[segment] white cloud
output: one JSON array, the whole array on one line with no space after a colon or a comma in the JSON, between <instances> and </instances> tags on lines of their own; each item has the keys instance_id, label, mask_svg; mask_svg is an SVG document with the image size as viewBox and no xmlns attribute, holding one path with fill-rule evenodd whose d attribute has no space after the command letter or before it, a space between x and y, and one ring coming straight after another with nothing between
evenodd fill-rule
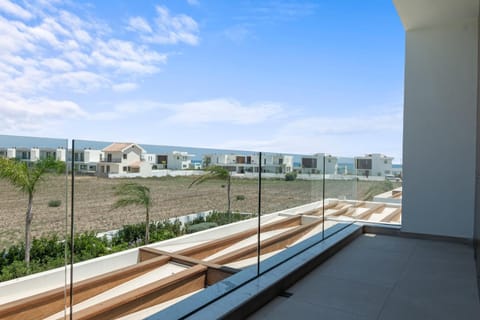
<instances>
[{"instance_id":1,"label":"white cloud","mask_svg":"<svg viewBox=\"0 0 480 320\"><path fill-rule=\"evenodd\" d=\"M106 24L93 18L87 14L81 17L68 9L71 4L61 1L37 2L16 4L5 0L0 0L0 37L2 41L0 48L0 100L2 104L0 114L5 123L16 124L23 127L36 128L35 122L49 121L53 118L61 119L64 113L76 117L86 117L86 113L75 102L62 97L91 93L104 88L113 92L125 92L135 90L138 86L137 82L142 76L160 72L160 66L167 62L167 55L159 52L150 46L118 38ZM85 12L83 8L76 12Z\"/></svg>"},{"instance_id":2,"label":"white cloud","mask_svg":"<svg viewBox=\"0 0 480 320\"><path fill-rule=\"evenodd\" d=\"M51 88L63 86L73 90L75 92L80 93L84 93L91 92L110 85L110 80L103 76L93 72L85 71L75 71L71 72L67 72L56 75L50 77L42 83L45 88Z\"/></svg>"},{"instance_id":3,"label":"white cloud","mask_svg":"<svg viewBox=\"0 0 480 320\"><path fill-rule=\"evenodd\" d=\"M7 130L11 132L18 132L22 134L22 130L26 130L30 132L34 131L39 132L57 122L62 122L68 119L79 117L84 117L86 114L79 105L72 101L66 100L54 100L46 98L26 98L12 94L1 93L0 98L0 117L2 120L2 130Z\"/></svg>"},{"instance_id":4,"label":"white cloud","mask_svg":"<svg viewBox=\"0 0 480 320\"><path fill-rule=\"evenodd\" d=\"M32 18L32 14L26 10L8 0L0 0L0 11L7 13L25 20L31 19Z\"/></svg>"},{"instance_id":5,"label":"white cloud","mask_svg":"<svg viewBox=\"0 0 480 320\"><path fill-rule=\"evenodd\" d=\"M215 123L223 123L241 125L246 125L260 123L265 121L273 117L277 117L283 113L283 109L280 105L272 103L257 103L250 105L243 105L238 101L230 99L216 99L212 100L190 102L176 105L167 105L168 109L174 113L166 119L170 122L181 123L185 125Z\"/></svg>"},{"instance_id":6,"label":"white cloud","mask_svg":"<svg viewBox=\"0 0 480 320\"><path fill-rule=\"evenodd\" d=\"M235 138L230 140L215 144L216 148L255 150L259 151L307 154L322 152L330 153L337 156L355 156L375 152L384 153L395 157L395 162L401 162L402 158L401 149L401 136L403 119L401 111L394 109L392 113L369 117L365 116L359 117L342 116L330 117L302 117L280 125L275 129L270 128L271 133L263 132L260 139L249 137L242 139Z\"/></svg>"},{"instance_id":7,"label":"white cloud","mask_svg":"<svg viewBox=\"0 0 480 320\"><path fill-rule=\"evenodd\" d=\"M386 130L402 130L402 114L398 112L386 115L367 116L355 117L350 116L340 117L312 117L296 120L286 125L283 130L290 133L303 131L313 135L325 134L332 135L347 135L372 132L382 132Z\"/></svg>"},{"instance_id":8,"label":"white cloud","mask_svg":"<svg viewBox=\"0 0 480 320\"><path fill-rule=\"evenodd\" d=\"M198 6L200 4L199 0L187 0L187 3L190 5L194 6Z\"/></svg>"},{"instance_id":9,"label":"white cloud","mask_svg":"<svg viewBox=\"0 0 480 320\"><path fill-rule=\"evenodd\" d=\"M41 61L42 65L46 66L47 67L53 71L57 71L62 72L62 71L67 72L72 70L72 65L68 62L64 60L57 58L48 58Z\"/></svg>"},{"instance_id":10,"label":"white cloud","mask_svg":"<svg viewBox=\"0 0 480 320\"><path fill-rule=\"evenodd\" d=\"M197 22L191 17L184 14L172 15L166 6L156 6L157 16L152 27L143 18L135 17L130 19L128 29L131 30L138 31L144 41L151 43L164 44L174 44L183 43L191 45L197 45L199 42L199 28Z\"/></svg>"},{"instance_id":11,"label":"white cloud","mask_svg":"<svg viewBox=\"0 0 480 320\"><path fill-rule=\"evenodd\" d=\"M126 92L135 90L139 86L135 83L131 82L124 82L126 83L121 83L112 85L112 89L117 92Z\"/></svg>"},{"instance_id":12,"label":"white cloud","mask_svg":"<svg viewBox=\"0 0 480 320\"><path fill-rule=\"evenodd\" d=\"M135 30L135 31L151 33L152 31L151 27L150 26L146 20L140 17L133 17L129 19L129 25L128 29L131 30Z\"/></svg>"},{"instance_id":13,"label":"white cloud","mask_svg":"<svg viewBox=\"0 0 480 320\"><path fill-rule=\"evenodd\" d=\"M116 39L111 39L107 41L97 41L91 54L91 58L101 67L113 68L118 72L130 73L147 74L155 73L159 71L158 65L166 63L167 59L167 55L151 51L147 47L137 45L130 42Z\"/></svg>"}]
</instances>

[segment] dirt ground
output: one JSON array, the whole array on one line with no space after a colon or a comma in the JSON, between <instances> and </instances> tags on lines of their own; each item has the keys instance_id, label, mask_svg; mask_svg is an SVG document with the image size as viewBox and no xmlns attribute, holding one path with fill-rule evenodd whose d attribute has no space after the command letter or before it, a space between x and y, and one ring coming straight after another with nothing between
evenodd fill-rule
<instances>
[{"instance_id":1,"label":"dirt ground","mask_svg":"<svg viewBox=\"0 0 480 320\"><path fill-rule=\"evenodd\" d=\"M153 200L151 219L156 220L214 209L222 211L226 210L227 204L226 187L222 187L225 182L213 180L188 188L194 177L166 177L164 178L149 178L127 179L150 187ZM76 177L74 189L74 210L75 232L92 231L100 232L119 228L126 224L138 223L144 221L144 212L142 208L133 206L114 210L110 209L115 200L113 187L127 180L124 179L111 179L92 177ZM34 237L54 232L63 235L69 227L71 200L71 187L65 176L47 176L38 186L34 199L32 230ZM262 181L262 214L289 208L322 199L323 181L306 181L302 180L290 181L267 179ZM23 240L27 197L5 181L0 180L0 249ZM232 179L232 211L258 213L258 180ZM334 181L329 179L325 183L325 196L340 199L350 198L362 199L370 187L379 182ZM61 200L60 207L49 207L47 203L52 200ZM237 196L243 196L244 200L239 200Z\"/></svg>"}]
</instances>

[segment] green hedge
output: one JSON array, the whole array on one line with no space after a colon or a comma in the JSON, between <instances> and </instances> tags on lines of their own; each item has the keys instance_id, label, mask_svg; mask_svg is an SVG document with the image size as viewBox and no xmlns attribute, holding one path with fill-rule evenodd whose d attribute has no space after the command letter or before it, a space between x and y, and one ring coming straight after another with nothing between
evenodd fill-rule
<instances>
[{"instance_id":1,"label":"green hedge","mask_svg":"<svg viewBox=\"0 0 480 320\"><path fill-rule=\"evenodd\" d=\"M64 240L55 234L32 239L31 260L28 268L24 262L24 243L20 243L0 251L0 282L63 266L65 262L65 245L67 245L67 261L70 262L70 239ZM112 238L98 237L96 232L87 232L75 235L74 240L74 262L79 262L142 245L144 244L145 223L130 225L124 225ZM249 218L250 216L237 213L213 212L209 217L196 219L190 223L183 226L179 220L172 222L168 220L150 223L150 241L155 242L177 237L185 233L191 233Z\"/></svg>"},{"instance_id":2,"label":"green hedge","mask_svg":"<svg viewBox=\"0 0 480 320\"><path fill-rule=\"evenodd\" d=\"M203 222L201 223L189 225L186 226L186 233L190 234L208 229L213 228L218 226L218 224L214 222Z\"/></svg>"}]
</instances>

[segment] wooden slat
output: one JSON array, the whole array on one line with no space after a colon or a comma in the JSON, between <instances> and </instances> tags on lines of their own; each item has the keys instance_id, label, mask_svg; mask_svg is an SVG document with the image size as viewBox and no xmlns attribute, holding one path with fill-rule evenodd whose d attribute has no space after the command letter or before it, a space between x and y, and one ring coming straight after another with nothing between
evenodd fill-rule
<instances>
[{"instance_id":1,"label":"wooden slat","mask_svg":"<svg viewBox=\"0 0 480 320\"><path fill-rule=\"evenodd\" d=\"M343 214L347 214L349 212L347 211L352 211L354 208L352 204L346 204L339 209L333 212L329 213L328 212L328 216L338 216Z\"/></svg>"},{"instance_id":2,"label":"wooden slat","mask_svg":"<svg viewBox=\"0 0 480 320\"><path fill-rule=\"evenodd\" d=\"M224 267L218 269L216 268L208 268L207 273L206 281L206 285L210 286L231 276L232 274L229 270L234 268L229 268L225 266L222 266Z\"/></svg>"},{"instance_id":3,"label":"wooden slat","mask_svg":"<svg viewBox=\"0 0 480 320\"><path fill-rule=\"evenodd\" d=\"M211 285L228 277L242 270L241 269L231 268L231 267L219 265L211 262L197 259L165 251L147 247L138 249L143 252L147 252L152 255L166 255L170 257L172 262L175 262L184 265L191 266L198 265L202 265L208 267L207 276L206 281L207 285Z\"/></svg>"},{"instance_id":4,"label":"wooden slat","mask_svg":"<svg viewBox=\"0 0 480 320\"><path fill-rule=\"evenodd\" d=\"M401 207L398 207L382 219L381 218L380 222L388 222L392 221L395 217L401 213Z\"/></svg>"},{"instance_id":5,"label":"wooden slat","mask_svg":"<svg viewBox=\"0 0 480 320\"><path fill-rule=\"evenodd\" d=\"M357 215L353 216L354 219L363 219L372 214L386 207L386 204L384 203L379 203L381 204L376 204L369 209Z\"/></svg>"},{"instance_id":6,"label":"wooden slat","mask_svg":"<svg viewBox=\"0 0 480 320\"><path fill-rule=\"evenodd\" d=\"M325 205L326 206L321 206L317 208L307 211L302 213L302 215L321 215L324 207L326 211L327 210L333 208L334 208L341 203L338 201L331 201L331 202Z\"/></svg>"},{"instance_id":7,"label":"wooden slat","mask_svg":"<svg viewBox=\"0 0 480 320\"><path fill-rule=\"evenodd\" d=\"M199 259L203 259L224 249L257 233L257 228L252 228L247 230L214 240L185 249L178 251L177 254L188 256ZM286 228L293 226L297 226L301 224L301 216L293 216L265 225L261 227L261 232L266 232L279 229Z\"/></svg>"},{"instance_id":8,"label":"wooden slat","mask_svg":"<svg viewBox=\"0 0 480 320\"><path fill-rule=\"evenodd\" d=\"M238 269L227 267L207 261L189 257L178 254L157 249L146 247L138 249L142 252L148 252L151 254L156 254L157 256L161 255L170 256L170 261L178 263L186 266L203 265L215 269L222 269L226 272L230 273L230 275L242 270Z\"/></svg>"},{"instance_id":9,"label":"wooden slat","mask_svg":"<svg viewBox=\"0 0 480 320\"><path fill-rule=\"evenodd\" d=\"M104 319L107 320L127 315L178 297L204 288L206 280L207 267L198 265L163 279L154 282L93 306L73 313L73 318L77 320L90 319L100 320Z\"/></svg>"},{"instance_id":10,"label":"wooden slat","mask_svg":"<svg viewBox=\"0 0 480 320\"><path fill-rule=\"evenodd\" d=\"M265 254L271 252L282 249L296 241L315 227L324 221L320 219L307 225L303 225L281 233L268 239L263 240L260 245L261 249L261 254ZM257 243L255 243L213 259L211 262L218 264L225 264L245 259L256 256L257 252Z\"/></svg>"},{"instance_id":11,"label":"wooden slat","mask_svg":"<svg viewBox=\"0 0 480 320\"><path fill-rule=\"evenodd\" d=\"M402 193L401 191L399 192L392 192L392 197L393 199L397 199L402 197Z\"/></svg>"},{"instance_id":12,"label":"wooden slat","mask_svg":"<svg viewBox=\"0 0 480 320\"><path fill-rule=\"evenodd\" d=\"M127 267L119 270L100 275L75 283L73 291L74 304L81 302L123 283L161 266L167 263L171 258L167 256L163 256ZM65 306L64 295L64 286L22 299L10 302L0 306L0 319L42 319L63 310ZM67 292L67 306L69 306L69 299L70 291L68 287Z\"/></svg>"}]
</instances>

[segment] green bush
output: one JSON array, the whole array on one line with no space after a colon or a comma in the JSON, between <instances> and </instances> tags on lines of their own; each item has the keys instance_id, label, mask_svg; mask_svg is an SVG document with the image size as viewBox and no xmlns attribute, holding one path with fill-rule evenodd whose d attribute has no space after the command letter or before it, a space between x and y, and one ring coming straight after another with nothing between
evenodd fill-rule
<instances>
[{"instance_id":1,"label":"green bush","mask_svg":"<svg viewBox=\"0 0 480 320\"><path fill-rule=\"evenodd\" d=\"M70 239L64 240L55 234L32 239L31 260L28 268L24 262L24 244L20 243L0 251L0 282L31 274L59 267L65 265L65 245L67 245L67 264L70 260ZM130 225L125 225L110 240L105 237L98 237L96 233L92 231L74 235L74 262L79 262L138 246L144 244L145 223ZM152 242L160 241L180 236L186 232L192 233L229 223L250 218L250 215L244 215L237 213L214 212L206 218L198 218L184 227L178 219L173 222L168 220L150 223L150 238Z\"/></svg>"},{"instance_id":2,"label":"green bush","mask_svg":"<svg viewBox=\"0 0 480 320\"><path fill-rule=\"evenodd\" d=\"M212 228L217 227L218 225L217 223L213 222L204 222L196 224L188 225L187 224L186 231L189 234Z\"/></svg>"},{"instance_id":3,"label":"green bush","mask_svg":"<svg viewBox=\"0 0 480 320\"><path fill-rule=\"evenodd\" d=\"M385 180L386 181L378 182L373 182L372 184L367 191L362 199L362 200L367 201L372 201L374 196L391 190L394 189L394 185L391 181Z\"/></svg>"},{"instance_id":4,"label":"green bush","mask_svg":"<svg viewBox=\"0 0 480 320\"><path fill-rule=\"evenodd\" d=\"M223 225L238 221L244 220L249 218L252 216L251 215L236 213L230 213L213 211L210 215L205 218L206 223L207 222L214 222L218 224L219 225Z\"/></svg>"},{"instance_id":5,"label":"green bush","mask_svg":"<svg viewBox=\"0 0 480 320\"><path fill-rule=\"evenodd\" d=\"M285 174L285 181L292 181L296 180L297 176L297 172L293 171L295 172L290 172Z\"/></svg>"},{"instance_id":6,"label":"green bush","mask_svg":"<svg viewBox=\"0 0 480 320\"><path fill-rule=\"evenodd\" d=\"M144 244L145 238L145 223L138 223L140 224L128 225L124 225L112 239L113 245L126 244L130 247L133 247ZM168 219L164 221L156 222L152 222L149 227L150 237L151 242L161 241L179 236L183 234L183 230L181 222L178 219L171 223Z\"/></svg>"},{"instance_id":7,"label":"green bush","mask_svg":"<svg viewBox=\"0 0 480 320\"><path fill-rule=\"evenodd\" d=\"M61 200L50 200L48 203L48 207L59 207L61 204Z\"/></svg>"},{"instance_id":8,"label":"green bush","mask_svg":"<svg viewBox=\"0 0 480 320\"><path fill-rule=\"evenodd\" d=\"M243 195L237 195L236 198L237 201L240 201L245 200L245 196Z\"/></svg>"}]
</instances>

